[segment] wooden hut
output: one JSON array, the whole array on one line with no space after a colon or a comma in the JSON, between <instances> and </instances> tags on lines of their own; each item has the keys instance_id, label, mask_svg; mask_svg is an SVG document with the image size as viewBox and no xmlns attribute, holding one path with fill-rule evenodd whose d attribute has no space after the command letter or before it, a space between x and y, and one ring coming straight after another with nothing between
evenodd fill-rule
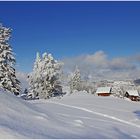
<instances>
[{"instance_id":1,"label":"wooden hut","mask_svg":"<svg viewBox=\"0 0 140 140\"><path fill-rule=\"evenodd\" d=\"M126 97L132 100L133 101L140 101L140 97L138 91L136 90L127 90L125 94L125 98Z\"/></svg>"},{"instance_id":2,"label":"wooden hut","mask_svg":"<svg viewBox=\"0 0 140 140\"><path fill-rule=\"evenodd\" d=\"M98 87L97 91L96 92L97 95L100 96L110 96L112 88L110 87Z\"/></svg>"}]
</instances>

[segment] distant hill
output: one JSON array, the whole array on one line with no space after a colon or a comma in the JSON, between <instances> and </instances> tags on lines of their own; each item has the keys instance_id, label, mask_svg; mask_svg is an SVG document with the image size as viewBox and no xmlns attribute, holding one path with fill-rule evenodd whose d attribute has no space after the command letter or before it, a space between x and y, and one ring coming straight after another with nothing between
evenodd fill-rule
<instances>
[{"instance_id":1,"label":"distant hill","mask_svg":"<svg viewBox=\"0 0 140 140\"><path fill-rule=\"evenodd\" d=\"M139 84L140 86L140 79L136 79L135 81L134 79L134 84L138 86Z\"/></svg>"}]
</instances>

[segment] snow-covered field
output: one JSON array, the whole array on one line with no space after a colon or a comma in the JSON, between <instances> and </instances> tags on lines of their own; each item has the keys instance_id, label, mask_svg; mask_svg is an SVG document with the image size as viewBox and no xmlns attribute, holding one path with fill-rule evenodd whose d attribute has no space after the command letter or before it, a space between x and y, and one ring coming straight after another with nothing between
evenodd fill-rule
<instances>
[{"instance_id":1,"label":"snow-covered field","mask_svg":"<svg viewBox=\"0 0 140 140\"><path fill-rule=\"evenodd\" d=\"M0 95L0 109L1 113L0 118L0 138L60 138L64 139L69 138L114 138L140 138L140 103L136 102L127 101L122 99L111 97L99 97L81 92L70 95L66 95L60 99L56 98L48 100L25 101L9 93L5 93L1 92Z\"/></svg>"}]
</instances>

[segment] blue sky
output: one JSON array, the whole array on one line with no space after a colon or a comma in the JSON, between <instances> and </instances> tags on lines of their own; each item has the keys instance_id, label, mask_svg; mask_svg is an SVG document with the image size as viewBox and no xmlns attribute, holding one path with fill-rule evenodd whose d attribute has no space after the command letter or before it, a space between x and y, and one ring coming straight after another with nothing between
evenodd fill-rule
<instances>
[{"instance_id":1,"label":"blue sky","mask_svg":"<svg viewBox=\"0 0 140 140\"><path fill-rule=\"evenodd\" d=\"M47 51L53 54L56 59L63 59L66 57L73 57L86 54L92 54L100 50L104 51L108 56L109 58L118 57L125 57L137 54L139 54L140 50L140 2L74 2L49 2L0 2L0 22L2 22L4 26L13 28L13 31L11 40L11 44L16 55L17 63L17 69L21 71L27 72L31 71L34 59L37 51L41 53Z\"/></svg>"}]
</instances>

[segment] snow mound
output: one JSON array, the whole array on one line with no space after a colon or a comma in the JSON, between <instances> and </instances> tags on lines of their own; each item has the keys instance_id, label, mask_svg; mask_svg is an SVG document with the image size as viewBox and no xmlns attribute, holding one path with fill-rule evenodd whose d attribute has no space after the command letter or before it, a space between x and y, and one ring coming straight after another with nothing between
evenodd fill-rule
<instances>
[{"instance_id":1,"label":"snow mound","mask_svg":"<svg viewBox=\"0 0 140 140\"><path fill-rule=\"evenodd\" d=\"M39 109L41 108L36 107L30 103L12 95L9 93L3 92L1 93L0 94L0 108L1 112L0 119L0 138L59 138L57 137L63 136L66 131L64 129L61 133L60 129L59 132L58 129L61 128L60 122L48 111L44 112ZM58 122L59 124L59 128L58 127Z\"/></svg>"}]
</instances>

